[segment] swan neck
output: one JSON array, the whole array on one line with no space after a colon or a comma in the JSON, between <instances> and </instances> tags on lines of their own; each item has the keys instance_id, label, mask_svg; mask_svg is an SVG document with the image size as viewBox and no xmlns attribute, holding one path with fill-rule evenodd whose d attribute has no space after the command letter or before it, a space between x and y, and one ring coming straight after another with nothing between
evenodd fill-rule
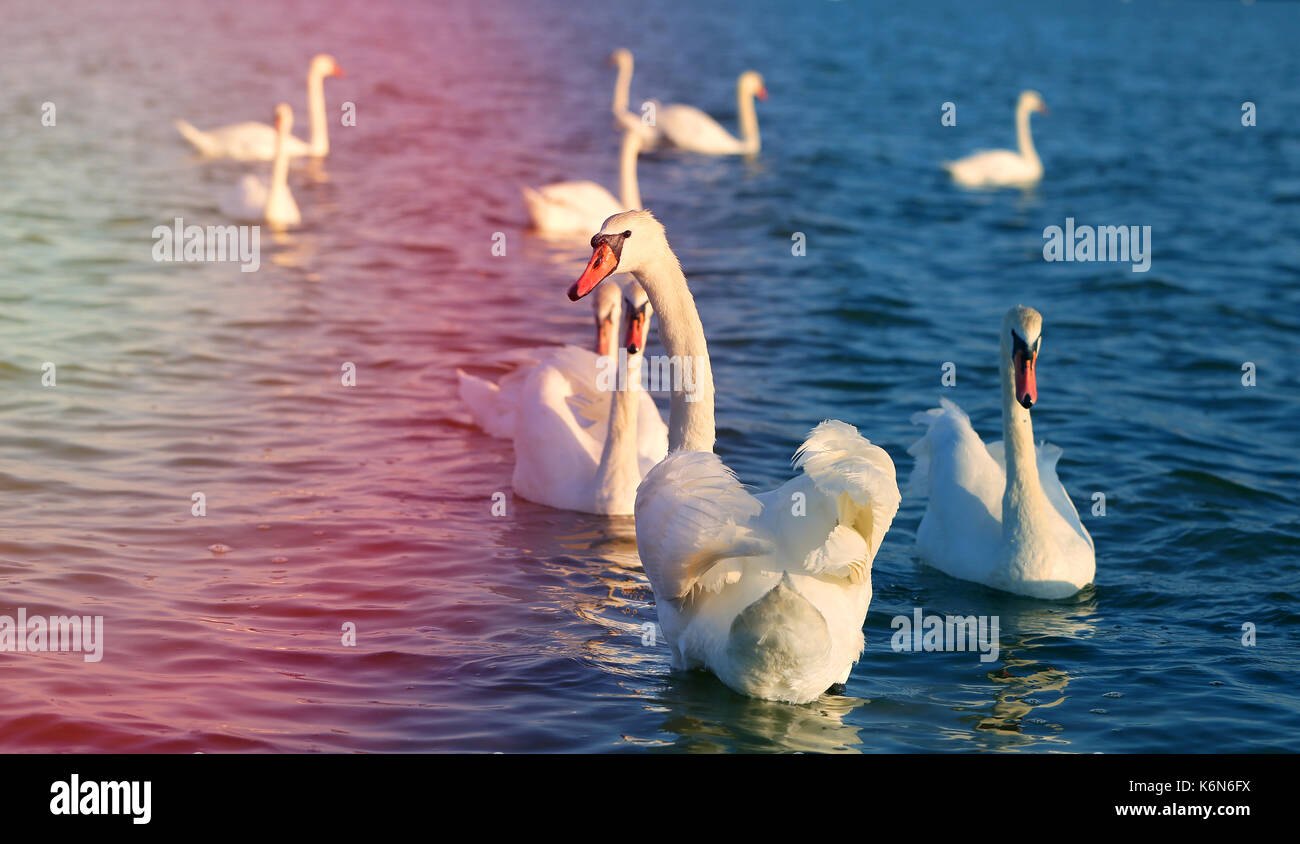
<instances>
[{"instance_id":1,"label":"swan neck","mask_svg":"<svg viewBox=\"0 0 1300 844\"><path fill-rule=\"evenodd\" d=\"M312 157L325 157L328 153L329 147L323 88L323 78L321 74L309 71L308 80L308 100L310 127L310 144Z\"/></svg>"},{"instance_id":2,"label":"swan neck","mask_svg":"<svg viewBox=\"0 0 1300 844\"><path fill-rule=\"evenodd\" d=\"M1045 499L1039 476L1030 411L1022 406L1015 398L1014 373L1009 363L1009 351L1004 344L1001 367L1003 409L1002 413L1006 483L1003 500L1003 531L1019 535L1023 524L1036 519Z\"/></svg>"},{"instance_id":3,"label":"swan neck","mask_svg":"<svg viewBox=\"0 0 1300 844\"><path fill-rule=\"evenodd\" d=\"M617 117L627 112L630 94L630 82L633 70L631 62L619 64L613 95L612 112Z\"/></svg>"},{"instance_id":4,"label":"swan neck","mask_svg":"<svg viewBox=\"0 0 1300 844\"><path fill-rule=\"evenodd\" d=\"M289 165L289 158L287 146L285 140L288 133L282 129L277 131L274 147L274 156L266 203L268 211L274 200L288 189L287 180Z\"/></svg>"},{"instance_id":5,"label":"swan neck","mask_svg":"<svg viewBox=\"0 0 1300 844\"><path fill-rule=\"evenodd\" d=\"M1016 116L1017 126L1017 135L1019 151L1022 156L1036 166L1041 163L1035 149L1030 129L1030 109L1026 106L1018 107Z\"/></svg>"},{"instance_id":6,"label":"swan neck","mask_svg":"<svg viewBox=\"0 0 1300 844\"><path fill-rule=\"evenodd\" d=\"M716 436L714 408L714 387L706 340L695 302L676 257L665 242L658 256L633 273L643 286L659 320L659 336L668 354L666 367L659 360L652 360L652 383L663 385L666 378L670 378L671 394L669 428L669 452L681 449L693 451L712 452Z\"/></svg>"},{"instance_id":7,"label":"swan neck","mask_svg":"<svg viewBox=\"0 0 1300 844\"><path fill-rule=\"evenodd\" d=\"M620 163L620 185L622 204L626 210L641 210L642 206L637 176L637 170L639 147L639 141L631 130L625 130L621 148Z\"/></svg>"},{"instance_id":8,"label":"swan neck","mask_svg":"<svg viewBox=\"0 0 1300 844\"><path fill-rule=\"evenodd\" d=\"M637 443L637 414L639 409L638 394L640 387L641 354L629 355L625 347L617 351L617 380L612 394L608 428L595 480L598 495L609 502L621 490L636 486L639 479L639 467Z\"/></svg>"},{"instance_id":9,"label":"swan neck","mask_svg":"<svg viewBox=\"0 0 1300 844\"><path fill-rule=\"evenodd\" d=\"M761 141L754 99L754 94L746 94L738 81L737 90L737 109L741 133L741 139L748 153L756 153L760 151Z\"/></svg>"}]
</instances>

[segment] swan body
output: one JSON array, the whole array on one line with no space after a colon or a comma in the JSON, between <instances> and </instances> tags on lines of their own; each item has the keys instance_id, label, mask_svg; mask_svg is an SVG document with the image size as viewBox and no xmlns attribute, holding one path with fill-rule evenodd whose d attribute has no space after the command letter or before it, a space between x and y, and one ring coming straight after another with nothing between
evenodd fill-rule
<instances>
[{"instance_id":1,"label":"swan body","mask_svg":"<svg viewBox=\"0 0 1300 844\"><path fill-rule=\"evenodd\" d=\"M753 70L741 74L737 82L737 110L741 133L741 138L734 137L714 119L696 107L679 104L668 104L657 109L656 122L664 143L680 149L711 155L751 155L760 152L761 142L754 102L755 97L766 101L767 93L762 76Z\"/></svg>"},{"instance_id":2,"label":"swan body","mask_svg":"<svg viewBox=\"0 0 1300 844\"><path fill-rule=\"evenodd\" d=\"M608 430L611 402L608 395L596 389L595 376L600 370L599 358L617 354L616 332L621 320L624 295L617 286L611 285L595 301L596 342L594 350L570 346L514 351L497 357L498 361L510 360L517 366L497 383L457 370L460 398L469 409L476 425L492 436L514 440L517 420L534 418L539 390L524 388L533 382L532 375L539 367L547 367L567 380L568 403L578 424L602 445ZM643 473L660 460L667 451L667 427L649 392L638 391L636 420L637 450ZM635 302L645 302L645 295L634 280L629 280L626 293Z\"/></svg>"},{"instance_id":3,"label":"swan body","mask_svg":"<svg viewBox=\"0 0 1300 844\"><path fill-rule=\"evenodd\" d=\"M250 121L207 130L200 130L183 120L175 120L174 124L180 134L202 155L207 157L226 158L247 161L265 161L274 159L277 132L274 127L263 123ZM329 148L323 89L323 79L327 76L343 76L343 71L330 55L321 54L314 57L309 66L307 87L311 138L309 143L291 135L283 142L288 157L323 157L328 154Z\"/></svg>"},{"instance_id":4,"label":"swan body","mask_svg":"<svg viewBox=\"0 0 1300 844\"><path fill-rule=\"evenodd\" d=\"M632 53L624 48L618 48L610 57L610 63L618 68L613 97L612 108L615 129L621 132L632 131L638 134L641 151L653 150L658 146L661 133L657 126L646 124L637 113L628 110L631 83L634 65Z\"/></svg>"},{"instance_id":5,"label":"swan body","mask_svg":"<svg viewBox=\"0 0 1300 844\"><path fill-rule=\"evenodd\" d=\"M941 400L941 407L914 416L912 421L928 426L925 435L908 449L917 461L908 486L928 498L927 509L918 529L918 550L923 561L951 576L1030 597L1049 599L1068 598L1093 581L1095 570L1094 544L1055 471L1062 450L1049 444L1034 445L1029 408L1036 400L1035 364L1041 337L1041 317L1031 308L1015 308L1004 319L1002 359L1004 440L985 446L963 411L952 402Z\"/></svg>"},{"instance_id":6,"label":"swan body","mask_svg":"<svg viewBox=\"0 0 1300 844\"><path fill-rule=\"evenodd\" d=\"M264 222L273 228L287 228L301 223L301 214L287 183L288 167L288 155L283 142L289 135L293 122L292 109L282 102L275 110L275 123L278 131L275 157L269 182L265 182L251 174L245 174L241 181L221 202L221 210L228 216L239 221Z\"/></svg>"},{"instance_id":7,"label":"swan body","mask_svg":"<svg viewBox=\"0 0 1300 844\"><path fill-rule=\"evenodd\" d=\"M943 165L957 183L966 187L1026 187L1036 183L1042 178L1043 168L1035 149L1030 131L1030 116L1032 112L1047 113L1047 108L1037 91L1025 90L1019 97L1016 113L1018 151L1006 150L985 150Z\"/></svg>"},{"instance_id":8,"label":"swan body","mask_svg":"<svg viewBox=\"0 0 1300 844\"><path fill-rule=\"evenodd\" d=\"M521 401L529 406L529 413L516 419L513 441L515 454L513 488L522 498L556 508L606 515L632 515L638 485L644 475L666 453L666 437L657 454L640 455L636 430L640 405L639 374L651 307L638 286L621 314L627 338L626 353L605 359L607 376L617 368L626 380L619 384L611 379L605 387L597 386L600 395L591 403L602 401L609 408L603 431L585 427L574 411L572 400L593 381L591 372L584 379L572 380L561 368L543 363L531 370L519 388Z\"/></svg>"},{"instance_id":9,"label":"swan body","mask_svg":"<svg viewBox=\"0 0 1300 844\"><path fill-rule=\"evenodd\" d=\"M624 131L620 152L620 197L616 197L600 185L589 181L561 182L537 188L522 187L524 201L535 231L551 235L584 235L600 225L603 220L621 211L641 208L641 200L636 170L640 144L639 134L632 131Z\"/></svg>"},{"instance_id":10,"label":"swan body","mask_svg":"<svg viewBox=\"0 0 1300 844\"><path fill-rule=\"evenodd\" d=\"M674 668L706 668L736 692L755 697L798 703L814 700L834 684L845 682L863 647L862 627L871 598L871 564L899 506L893 460L846 423L827 420L813 429L795 455L796 477L774 490L756 496L747 491L713 451L715 432L713 382L704 334L692 296L661 225L647 211L621 213L608 220L593 240L594 257L568 295L580 299L612 271L631 272L645 289L660 318L660 336L670 356L693 363L691 386L673 384L668 454L640 483L635 504L638 546L643 565L654 591L660 626L670 646Z\"/></svg>"}]
</instances>

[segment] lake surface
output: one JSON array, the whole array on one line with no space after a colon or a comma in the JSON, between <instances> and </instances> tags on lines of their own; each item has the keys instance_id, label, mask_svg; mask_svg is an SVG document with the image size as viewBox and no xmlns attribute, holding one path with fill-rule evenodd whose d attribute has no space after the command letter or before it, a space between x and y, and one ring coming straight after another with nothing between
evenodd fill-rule
<instances>
[{"instance_id":1,"label":"lake surface","mask_svg":"<svg viewBox=\"0 0 1300 844\"><path fill-rule=\"evenodd\" d=\"M104 616L104 659L90 664L77 653L0 653L0 751L314 751L945 751L1138 752L1300 751L1300 519L1297 515L1300 328L1300 9L1285 3L910 4L729 2L588 5L573 3L6 3L0 83L0 339L0 614ZM1000 439L997 328L1011 304L1034 305L1045 317L1035 434L1065 449L1059 472L1097 544L1096 587L1055 604L998 594L919 566L913 538L925 504L908 496L875 561L866 650L844 689L803 707L743 699L706 674L671 672L665 643L641 644L655 602L637 559L633 522L552 510L510 497L511 445L475 430L456 396L455 368L495 375L489 356L505 349L587 341L590 309L564 298L590 252L556 249L527 234L519 186L581 177L617 184L608 52L621 45L636 53L632 98L694 103L734 127L734 76L750 66L763 72L771 98L758 106L764 149L754 161L656 153L639 164L643 201L663 220L699 303L718 383L718 453L759 490L788 478L791 453L820 419L843 418L891 453L903 482L911 469L912 416L946 396L964 407L985 439ZM276 101L290 102L306 137L305 64L330 51L348 75L325 82L333 151L322 164L296 163L290 178L305 224L262 245L261 268L152 260L155 225L223 223L217 200L242 175L268 166L196 160L171 125L180 116L201 127L268 118ZM981 147L1014 145L1014 97L1032 86L1052 108L1032 125L1047 175L1033 191L968 192L951 185L938 164ZM970 653L894 653L891 618L924 613L999 616L1002 651L991 664ZM1151 225L1153 264L1044 262L1043 229L1070 218L1089 225ZM507 493L507 517L491 516L493 492ZM339 126L342 103L355 103L356 126ZM1256 103L1257 126L1241 126L1244 101ZM941 125L942 103L956 104L957 125ZM956 364L956 386L940 385L943 363ZM806 234L807 255L792 256L793 233ZM191 515L193 493L205 494L206 516ZM343 624L356 625L356 647L341 644Z\"/></svg>"}]
</instances>

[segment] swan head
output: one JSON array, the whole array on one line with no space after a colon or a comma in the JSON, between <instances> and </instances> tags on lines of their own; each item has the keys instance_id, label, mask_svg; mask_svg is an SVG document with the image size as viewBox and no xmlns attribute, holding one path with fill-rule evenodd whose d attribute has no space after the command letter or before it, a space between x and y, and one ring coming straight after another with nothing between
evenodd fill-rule
<instances>
[{"instance_id":1,"label":"swan head","mask_svg":"<svg viewBox=\"0 0 1300 844\"><path fill-rule=\"evenodd\" d=\"M624 211L611 216L604 223L601 230L590 239L594 254L579 279L568 290L569 300L576 301L589 293L614 271L637 274L666 253L671 255L664 228L649 211Z\"/></svg>"},{"instance_id":2,"label":"swan head","mask_svg":"<svg viewBox=\"0 0 1300 844\"><path fill-rule=\"evenodd\" d=\"M755 70L749 70L742 73L738 80L738 91L741 96L753 96L764 102L769 98L762 75Z\"/></svg>"},{"instance_id":3,"label":"swan head","mask_svg":"<svg viewBox=\"0 0 1300 844\"><path fill-rule=\"evenodd\" d=\"M1049 110L1038 91L1032 90L1025 90L1020 95L1017 108L1018 111L1029 112L1035 112L1043 114L1047 114Z\"/></svg>"},{"instance_id":4,"label":"swan head","mask_svg":"<svg viewBox=\"0 0 1300 844\"><path fill-rule=\"evenodd\" d=\"M625 68L631 68L633 64L633 57L631 51L625 48L618 48L613 51L609 58L609 64L618 68L621 70Z\"/></svg>"},{"instance_id":5,"label":"swan head","mask_svg":"<svg viewBox=\"0 0 1300 844\"><path fill-rule=\"evenodd\" d=\"M650 303L647 295L639 282L632 280L623 289L623 312L626 326L625 345L630 356L642 353L647 345L650 320L653 314L653 307Z\"/></svg>"},{"instance_id":6,"label":"swan head","mask_svg":"<svg viewBox=\"0 0 1300 844\"><path fill-rule=\"evenodd\" d=\"M1038 311L1029 307L1019 305L1009 310L1003 320L1002 337L1003 367L1010 366L1014 379L1014 395L1017 402L1026 409L1030 409L1037 400L1035 366L1041 343L1042 316Z\"/></svg>"},{"instance_id":7,"label":"swan head","mask_svg":"<svg viewBox=\"0 0 1300 844\"><path fill-rule=\"evenodd\" d=\"M313 76L322 78L327 76L342 77L346 74L331 55L327 54L319 54L313 57L309 69L309 76Z\"/></svg>"},{"instance_id":8,"label":"swan head","mask_svg":"<svg viewBox=\"0 0 1300 844\"><path fill-rule=\"evenodd\" d=\"M612 284L603 286L593 300L593 309L596 326L596 334L595 353L600 356L610 355L613 351L621 298L619 289Z\"/></svg>"},{"instance_id":9,"label":"swan head","mask_svg":"<svg viewBox=\"0 0 1300 844\"><path fill-rule=\"evenodd\" d=\"M283 135L290 134L293 126L293 114L292 109L287 103L280 103L275 108L273 114L273 124L277 132Z\"/></svg>"}]
</instances>

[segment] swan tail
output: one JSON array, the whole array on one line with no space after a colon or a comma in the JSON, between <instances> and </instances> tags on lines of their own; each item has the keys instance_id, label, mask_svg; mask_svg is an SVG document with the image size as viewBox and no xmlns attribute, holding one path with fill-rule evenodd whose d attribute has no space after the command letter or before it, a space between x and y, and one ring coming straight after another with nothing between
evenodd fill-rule
<instances>
[{"instance_id":1,"label":"swan tail","mask_svg":"<svg viewBox=\"0 0 1300 844\"><path fill-rule=\"evenodd\" d=\"M460 399L469 409L475 424L493 437L508 438L513 435L512 427L513 415L508 420L499 405L500 392L497 385L457 369Z\"/></svg>"},{"instance_id":2,"label":"swan tail","mask_svg":"<svg viewBox=\"0 0 1300 844\"><path fill-rule=\"evenodd\" d=\"M815 698L825 687L810 692L806 679L810 666L824 665L831 656L833 643L826 619L816 607L798 591L787 571L774 587L738 614L730 626L726 647L728 684L747 694L799 703Z\"/></svg>"},{"instance_id":3,"label":"swan tail","mask_svg":"<svg viewBox=\"0 0 1300 844\"><path fill-rule=\"evenodd\" d=\"M207 154L210 146L210 142L207 136L195 127L184 120L178 119L174 121L174 126L183 137L201 153Z\"/></svg>"},{"instance_id":4,"label":"swan tail","mask_svg":"<svg viewBox=\"0 0 1300 844\"><path fill-rule=\"evenodd\" d=\"M643 566L658 600L681 600L700 590L715 590L739 576L738 567L718 564L730 559L756 556L772 552L772 544L752 530L748 523L761 512L761 504L741 486L733 473L711 452L676 451L649 471L638 488L635 507L638 546Z\"/></svg>"},{"instance_id":5,"label":"swan tail","mask_svg":"<svg viewBox=\"0 0 1300 844\"><path fill-rule=\"evenodd\" d=\"M864 547L848 552L847 535L833 531L823 548L826 552L815 565L827 565L833 559L849 562L860 559L865 551L865 564L869 572L870 563L897 513L901 498L897 484L894 463L886 451L860 435L856 427L837 420L826 420L813 429L794 456L794 464L812 480L818 491L836 500L839 526L851 529L860 535Z\"/></svg>"}]
</instances>

